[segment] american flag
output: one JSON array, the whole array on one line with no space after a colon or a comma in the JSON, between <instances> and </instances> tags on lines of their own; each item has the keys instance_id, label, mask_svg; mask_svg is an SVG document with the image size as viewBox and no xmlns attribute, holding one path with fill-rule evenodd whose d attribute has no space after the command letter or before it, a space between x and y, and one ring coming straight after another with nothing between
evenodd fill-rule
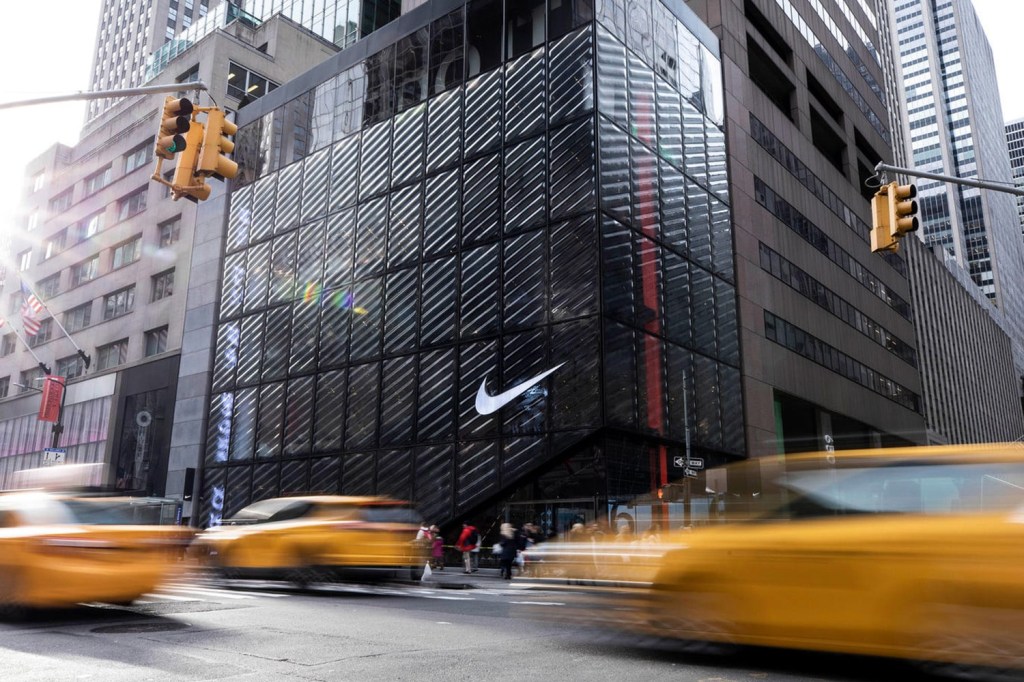
<instances>
[{"instance_id":1,"label":"american flag","mask_svg":"<svg viewBox=\"0 0 1024 682\"><path fill-rule=\"evenodd\" d=\"M39 331L42 325L37 315L44 310L44 306L26 284L22 282L21 287L25 300L20 309L24 330L27 336L34 337Z\"/></svg>"}]
</instances>

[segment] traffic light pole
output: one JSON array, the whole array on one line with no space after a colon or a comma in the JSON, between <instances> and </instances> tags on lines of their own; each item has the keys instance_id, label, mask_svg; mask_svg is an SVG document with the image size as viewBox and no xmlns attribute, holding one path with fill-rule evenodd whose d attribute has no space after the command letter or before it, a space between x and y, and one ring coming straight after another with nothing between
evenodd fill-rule
<instances>
[{"instance_id":1,"label":"traffic light pole","mask_svg":"<svg viewBox=\"0 0 1024 682\"><path fill-rule=\"evenodd\" d=\"M1024 197L1024 188L1014 186L1006 184L961 178L931 173L907 168L897 167L880 162L875 167L876 174L888 172L903 174L911 176L947 182L996 191L1008 193Z\"/></svg>"},{"instance_id":2,"label":"traffic light pole","mask_svg":"<svg viewBox=\"0 0 1024 682\"><path fill-rule=\"evenodd\" d=\"M82 92L66 95L62 95L0 103L0 110L28 106L70 101L118 98L134 95L177 92L189 90L208 91L207 85L201 81L191 81L189 82L138 87L116 90Z\"/></svg>"}]
</instances>

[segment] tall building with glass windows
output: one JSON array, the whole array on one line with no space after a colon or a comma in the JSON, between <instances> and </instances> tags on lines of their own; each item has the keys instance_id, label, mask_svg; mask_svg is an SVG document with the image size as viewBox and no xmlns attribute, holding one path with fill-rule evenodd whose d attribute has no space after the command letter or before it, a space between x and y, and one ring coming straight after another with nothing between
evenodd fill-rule
<instances>
[{"instance_id":1,"label":"tall building with glass windows","mask_svg":"<svg viewBox=\"0 0 1024 682\"><path fill-rule=\"evenodd\" d=\"M1013 183L991 48L970 0L890 0L893 13L892 35L897 46L907 111L905 129L910 163L915 169L950 176ZM1024 374L1024 249L1014 198L1009 194L918 178L921 229L919 236L930 246L941 246L967 271L978 286L1004 312L1014 346L1018 375Z\"/></svg>"},{"instance_id":2,"label":"tall building with glass windows","mask_svg":"<svg viewBox=\"0 0 1024 682\"><path fill-rule=\"evenodd\" d=\"M608 3L476 0L424 3L331 60L241 111L235 158L243 166L231 194L204 448L195 451L202 464L202 524L215 523L254 500L303 491L390 495L411 499L436 523L485 514L501 500L515 520L536 519L553 532L577 522L619 518L636 524L681 523L681 504L653 505L660 486L683 477L687 425L693 437L690 455L709 467L746 455L739 324L718 41L687 7L671 0ZM704 485L693 485L693 516L706 515Z\"/></svg>"},{"instance_id":3,"label":"tall building with glass windows","mask_svg":"<svg viewBox=\"0 0 1024 682\"><path fill-rule=\"evenodd\" d=\"M1014 183L1017 188L1024 189L1024 119L1019 119L1005 124L1006 140ZM1021 224L1022 236L1024 236L1024 196L1016 196L1017 214Z\"/></svg>"},{"instance_id":4,"label":"tall building with glass windows","mask_svg":"<svg viewBox=\"0 0 1024 682\"><path fill-rule=\"evenodd\" d=\"M786 453L925 442L926 434L918 347L905 253L872 254L869 242L873 167L881 160L892 162L898 131L892 130L898 98L885 86L894 81L885 7L870 0L836 0L828 3L791 0L707 0L691 4L721 38L738 291L747 445L750 456L766 456L762 469L785 466Z\"/></svg>"}]
</instances>

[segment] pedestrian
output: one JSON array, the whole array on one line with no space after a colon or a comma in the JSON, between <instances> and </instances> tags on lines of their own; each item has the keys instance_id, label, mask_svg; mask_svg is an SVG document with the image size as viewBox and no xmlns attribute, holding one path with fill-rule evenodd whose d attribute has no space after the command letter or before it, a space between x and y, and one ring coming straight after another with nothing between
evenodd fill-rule
<instances>
[{"instance_id":1,"label":"pedestrian","mask_svg":"<svg viewBox=\"0 0 1024 682\"><path fill-rule=\"evenodd\" d=\"M462 552L464 567L464 573L468 574L473 571L473 551L478 549L480 538L477 528L467 521L463 521L463 527L455 546L458 551Z\"/></svg>"},{"instance_id":2,"label":"pedestrian","mask_svg":"<svg viewBox=\"0 0 1024 682\"><path fill-rule=\"evenodd\" d=\"M424 542L428 543L432 541L432 534L430 529L424 521L420 527L416 536L415 540L418 542Z\"/></svg>"},{"instance_id":3,"label":"pedestrian","mask_svg":"<svg viewBox=\"0 0 1024 682\"><path fill-rule=\"evenodd\" d=\"M430 528L433 537L431 555L431 565L433 569L443 571L444 569L444 541L439 529L436 525Z\"/></svg>"},{"instance_id":4,"label":"pedestrian","mask_svg":"<svg viewBox=\"0 0 1024 682\"><path fill-rule=\"evenodd\" d=\"M500 560L501 578L507 580L512 579L512 566L519 552L519 544L516 529L509 523L503 523L500 527L500 535L501 549Z\"/></svg>"}]
</instances>

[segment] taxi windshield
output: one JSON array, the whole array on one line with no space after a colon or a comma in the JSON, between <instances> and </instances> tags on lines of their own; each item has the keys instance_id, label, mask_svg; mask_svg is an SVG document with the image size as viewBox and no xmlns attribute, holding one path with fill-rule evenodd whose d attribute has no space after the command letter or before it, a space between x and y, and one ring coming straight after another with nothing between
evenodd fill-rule
<instances>
[{"instance_id":1,"label":"taxi windshield","mask_svg":"<svg viewBox=\"0 0 1024 682\"><path fill-rule=\"evenodd\" d=\"M777 516L788 518L810 518L840 514L884 514L901 513L934 515L1007 511L1024 506L1024 463L983 463L913 462L887 466L790 472L778 482L781 488L789 492L788 501L779 508Z\"/></svg>"}]
</instances>

